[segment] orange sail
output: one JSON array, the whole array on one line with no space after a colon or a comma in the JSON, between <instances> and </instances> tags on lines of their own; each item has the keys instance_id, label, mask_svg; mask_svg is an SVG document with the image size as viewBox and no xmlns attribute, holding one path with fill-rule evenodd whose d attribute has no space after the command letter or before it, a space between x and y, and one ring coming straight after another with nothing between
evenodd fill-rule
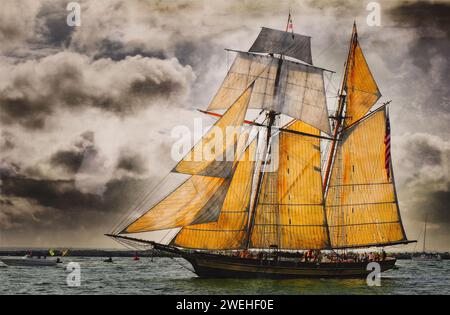
<instances>
[{"instance_id":1,"label":"orange sail","mask_svg":"<svg viewBox=\"0 0 450 315\"><path fill-rule=\"evenodd\" d=\"M251 237L251 247L258 248L269 248L275 246L280 249L305 249L328 248L329 244L327 236L324 209L321 170L320 139L282 132L279 141L279 163L277 171L265 173L258 203L255 213L254 228ZM320 135L319 130L300 121L297 121L286 129Z\"/></svg>"},{"instance_id":2,"label":"orange sail","mask_svg":"<svg viewBox=\"0 0 450 315\"><path fill-rule=\"evenodd\" d=\"M384 140L386 124L385 111L379 111L363 122L350 129L338 146L327 195L326 203L327 219L329 227L332 248L355 247L361 247L373 245L390 244L406 240L398 207L398 202L393 182L386 177L385 160L385 145Z\"/></svg>"},{"instance_id":3,"label":"orange sail","mask_svg":"<svg viewBox=\"0 0 450 315\"><path fill-rule=\"evenodd\" d=\"M238 164L222 207L220 215L217 222L187 226L183 228L173 241L174 245L188 248L205 249L235 249L243 247L246 234L252 182L252 175L254 170L256 147L257 143L255 139L245 152L244 157L237 162Z\"/></svg>"},{"instance_id":4,"label":"orange sail","mask_svg":"<svg viewBox=\"0 0 450 315\"><path fill-rule=\"evenodd\" d=\"M366 61L355 32L350 51L348 62L345 88L347 95L347 104L345 124L348 126L363 117L368 112L381 96L380 92L373 76Z\"/></svg>"}]
</instances>

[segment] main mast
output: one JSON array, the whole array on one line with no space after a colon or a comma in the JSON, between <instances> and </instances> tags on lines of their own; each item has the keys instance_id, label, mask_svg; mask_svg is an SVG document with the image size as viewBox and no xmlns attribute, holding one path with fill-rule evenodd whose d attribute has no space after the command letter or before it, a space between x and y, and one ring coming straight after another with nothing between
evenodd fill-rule
<instances>
[{"instance_id":1,"label":"main mast","mask_svg":"<svg viewBox=\"0 0 450 315\"><path fill-rule=\"evenodd\" d=\"M248 249L250 245L252 232L254 227L255 222L256 212L258 205L261 189L264 177L265 166L267 162L266 158L270 155L270 151L272 132L272 127L274 126L277 113L273 110L268 111L266 116L268 121L267 126L267 133L262 158L263 160L260 169L258 173L258 177L255 196L252 209L249 212L249 217L250 223L248 227L247 237L245 245L245 248ZM274 102L276 102L278 98L278 94L280 82L281 71L283 63L283 56L281 53L278 61L277 70L275 80L273 98ZM286 26L286 32L287 32L291 23L291 14L289 10L288 18Z\"/></svg>"}]
</instances>

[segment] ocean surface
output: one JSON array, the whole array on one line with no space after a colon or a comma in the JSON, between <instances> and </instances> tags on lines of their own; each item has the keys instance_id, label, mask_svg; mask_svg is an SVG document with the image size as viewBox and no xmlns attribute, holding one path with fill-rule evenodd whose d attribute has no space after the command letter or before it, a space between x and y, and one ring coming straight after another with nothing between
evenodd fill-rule
<instances>
[{"instance_id":1,"label":"ocean surface","mask_svg":"<svg viewBox=\"0 0 450 315\"><path fill-rule=\"evenodd\" d=\"M238 279L200 279L184 267L191 267L187 262L179 258L172 259L166 258L143 258L137 262L129 258L116 258L113 263L105 263L99 258L74 258L66 257L63 266L40 268L8 267L0 264L0 294L157 294L190 294L201 295L250 294L254 295L265 294L450 294L450 261L432 262L421 262L406 260L397 261L398 270L392 270L383 274L380 287L368 287L365 280L353 279L318 279L272 280L260 279L256 280ZM69 287L66 280L70 273L65 268L68 262L77 262L80 266L80 287Z\"/></svg>"}]
</instances>

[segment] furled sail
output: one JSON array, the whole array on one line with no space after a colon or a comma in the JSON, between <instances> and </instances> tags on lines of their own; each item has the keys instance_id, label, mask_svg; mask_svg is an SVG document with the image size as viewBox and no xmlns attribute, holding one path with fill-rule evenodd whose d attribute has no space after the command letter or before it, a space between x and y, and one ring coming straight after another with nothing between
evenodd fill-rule
<instances>
[{"instance_id":1,"label":"furled sail","mask_svg":"<svg viewBox=\"0 0 450 315\"><path fill-rule=\"evenodd\" d=\"M393 244L407 240L401 220L394 185L387 177L385 166L385 145L384 141L386 126L386 116L384 111L379 111L349 130L343 137L342 141L338 146L327 194L326 205L327 217L332 248L339 248L376 246Z\"/></svg>"},{"instance_id":2,"label":"furled sail","mask_svg":"<svg viewBox=\"0 0 450 315\"><path fill-rule=\"evenodd\" d=\"M321 169L320 141L319 139L282 132L279 136L279 162L277 171L264 173L263 183L255 212L254 226L251 238L251 248L269 248L275 246L280 249L308 249L329 248L324 208ZM319 135L321 131L297 120L288 129Z\"/></svg>"},{"instance_id":3,"label":"furled sail","mask_svg":"<svg viewBox=\"0 0 450 315\"><path fill-rule=\"evenodd\" d=\"M240 133L240 129L243 124L245 116L253 89L253 83L248 88L243 90L232 102L226 105L231 105L226 112L211 128L180 162L176 166L173 170L173 172L195 175L201 175L217 177L228 177L232 169L234 159L236 152L236 146Z\"/></svg>"},{"instance_id":4,"label":"furled sail","mask_svg":"<svg viewBox=\"0 0 450 315\"><path fill-rule=\"evenodd\" d=\"M350 53L348 61L346 81L347 105L345 124L348 126L363 117L377 101L382 96L368 66L356 35L356 29L350 49Z\"/></svg>"},{"instance_id":5,"label":"furled sail","mask_svg":"<svg viewBox=\"0 0 450 315\"><path fill-rule=\"evenodd\" d=\"M229 185L229 179L194 175L154 206L147 212L126 228L122 233L137 233L168 229L194 224L198 224L215 221L218 217Z\"/></svg>"},{"instance_id":6,"label":"furled sail","mask_svg":"<svg viewBox=\"0 0 450 315\"><path fill-rule=\"evenodd\" d=\"M285 55L312 64L311 43L311 37L302 35L295 33L287 32L263 27L255 42L249 50L250 52L278 54Z\"/></svg>"},{"instance_id":7,"label":"furled sail","mask_svg":"<svg viewBox=\"0 0 450 315\"><path fill-rule=\"evenodd\" d=\"M220 249L237 249L243 247L246 234L251 190L252 184L252 177L254 170L256 147L257 143L255 139L246 150L244 156L238 162L230 186L223 204L222 209L217 222L214 222L184 227L172 242L173 245L188 248L217 250Z\"/></svg>"},{"instance_id":8,"label":"furled sail","mask_svg":"<svg viewBox=\"0 0 450 315\"><path fill-rule=\"evenodd\" d=\"M235 60L223 82L208 108L210 110L227 109L234 100L254 81L254 86L249 103L249 108L254 108L270 110L287 115L307 123L329 134L330 131L323 74L323 69L286 60L281 60L270 56L255 55L250 53L238 52ZM275 88L278 66L282 67L279 72L278 86Z\"/></svg>"}]
</instances>

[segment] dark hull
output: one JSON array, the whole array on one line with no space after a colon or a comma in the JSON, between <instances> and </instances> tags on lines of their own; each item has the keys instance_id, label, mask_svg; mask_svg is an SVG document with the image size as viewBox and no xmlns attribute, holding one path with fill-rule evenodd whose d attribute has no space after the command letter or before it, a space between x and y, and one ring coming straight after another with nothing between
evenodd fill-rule
<instances>
[{"instance_id":1,"label":"dark hull","mask_svg":"<svg viewBox=\"0 0 450 315\"><path fill-rule=\"evenodd\" d=\"M300 262L296 263L287 261L263 261L255 259L246 259L234 257L204 254L184 254L183 257L191 263L197 275L203 278L365 278L372 270L367 271L367 263L357 262L326 263ZM380 264L382 272L395 268L396 259L388 259L388 260L377 262Z\"/></svg>"},{"instance_id":2,"label":"dark hull","mask_svg":"<svg viewBox=\"0 0 450 315\"><path fill-rule=\"evenodd\" d=\"M286 260L282 258L278 261L272 258L265 260L235 257L202 252L185 251L173 246L160 244L150 241L135 239L127 237L110 235L110 236L128 240L136 241L152 245L154 249L170 253L181 256L192 264L195 272L199 277L210 278L365 278L373 270L367 270L369 262L325 262L321 263L307 262L296 262L292 260ZM392 258L387 258L386 260L378 261L382 272L395 268L396 259Z\"/></svg>"}]
</instances>

